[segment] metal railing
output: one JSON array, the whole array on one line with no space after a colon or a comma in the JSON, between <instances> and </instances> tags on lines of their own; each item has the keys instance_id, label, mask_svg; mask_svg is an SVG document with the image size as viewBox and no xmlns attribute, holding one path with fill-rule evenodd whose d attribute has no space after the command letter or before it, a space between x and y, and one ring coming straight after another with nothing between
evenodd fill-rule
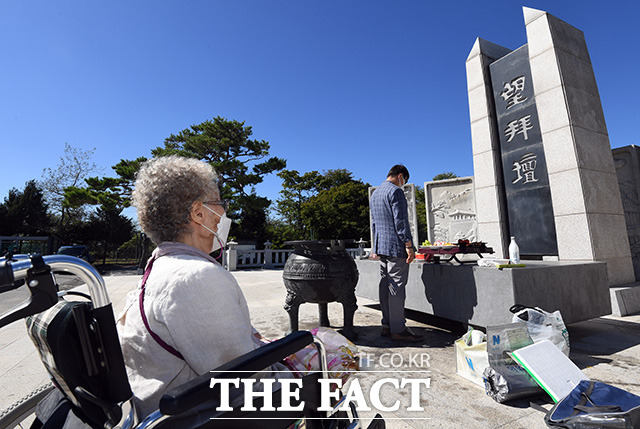
<instances>
[{"instance_id":1,"label":"metal railing","mask_svg":"<svg viewBox=\"0 0 640 429\"><path fill-rule=\"evenodd\" d=\"M289 256L293 253L294 249L271 249L271 243L267 242L264 250L248 249L237 249L237 243L230 242L224 256L224 266L230 271L245 269L259 268L264 269L274 269L283 268ZM362 245L358 248L345 249L351 257L355 259L362 257L366 254L366 249Z\"/></svg>"}]
</instances>

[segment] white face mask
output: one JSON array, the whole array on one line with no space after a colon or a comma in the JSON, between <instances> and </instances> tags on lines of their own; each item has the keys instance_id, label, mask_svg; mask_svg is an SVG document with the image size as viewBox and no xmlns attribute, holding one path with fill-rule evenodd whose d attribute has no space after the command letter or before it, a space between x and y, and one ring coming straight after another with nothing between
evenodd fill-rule
<instances>
[{"instance_id":1,"label":"white face mask","mask_svg":"<svg viewBox=\"0 0 640 429\"><path fill-rule=\"evenodd\" d=\"M202 224L203 227L216 236L212 244L212 248L210 253L215 251L225 246L226 244L232 221L226 216L226 212L221 216L216 212L210 208L205 204L202 205L207 208L207 209L221 218L218 224L217 229L217 233L210 229L206 225Z\"/></svg>"}]
</instances>

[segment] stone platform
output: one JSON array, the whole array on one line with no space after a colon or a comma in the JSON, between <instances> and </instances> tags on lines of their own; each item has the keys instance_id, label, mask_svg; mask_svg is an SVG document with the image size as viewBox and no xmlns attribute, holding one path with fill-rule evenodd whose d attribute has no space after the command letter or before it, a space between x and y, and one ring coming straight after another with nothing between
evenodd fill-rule
<instances>
[{"instance_id":1,"label":"stone platform","mask_svg":"<svg viewBox=\"0 0 640 429\"><path fill-rule=\"evenodd\" d=\"M616 316L625 316L640 312L640 282L634 282L628 284L618 285L614 287L611 287L610 291L612 306L612 314Z\"/></svg>"},{"instance_id":2,"label":"stone platform","mask_svg":"<svg viewBox=\"0 0 640 429\"><path fill-rule=\"evenodd\" d=\"M407 373L424 369L410 364L412 356L429 356L428 367L431 386L420 393L423 412L410 412L406 410L411 398L408 394L400 396L401 406L396 412L381 412L388 429L431 429L436 428L495 429L545 429L544 414L530 407L530 400L549 409L553 402L546 396L520 399L508 404L499 404L486 395L483 389L457 375L454 342L466 331L458 324L413 311L407 311L407 323L410 328L424 336L424 342L405 344L380 336L380 310L376 303L364 298L359 298L354 323L359 336L356 343L362 353L369 354L380 371L360 372L356 377L367 393L376 380L397 376L415 377L416 373ZM640 396L640 315L623 317L606 316L568 326L571 345L571 359L589 378L606 382ZM0 330L0 377L3 383L0 392L0 411L49 379L33 345L27 336L24 322L16 322ZM282 336L288 325L288 316L283 307L286 296L282 270L233 271L246 298L250 311L253 326L266 337L275 338ZM126 296L139 282L141 276L127 275L105 276L109 296L113 303L116 314L123 308ZM318 326L317 305L303 304L300 309L300 327L307 330ZM336 330L344 325L341 305L329 303L329 317ZM370 423L377 410L360 412L365 427ZM397 399L396 394L392 389L383 402L389 407ZM396 362L403 361L396 367L388 367L392 355ZM21 293L21 289L3 294L0 311L6 295Z\"/></svg>"},{"instance_id":3,"label":"stone platform","mask_svg":"<svg viewBox=\"0 0 640 429\"><path fill-rule=\"evenodd\" d=\"M536 306L550 312L560 310L566 325L610 314L612 310L606 264L602 262L523 261L527 267L503 269L465 265L435 264L417 261L411 264L407 289L406 308L448 319L483 327L511 322L512 315L508 310L513 304ZM357 296L378 300L379 262L372 260L358 260L359 280L356 290Z\"/></svg>"}]
</instances>

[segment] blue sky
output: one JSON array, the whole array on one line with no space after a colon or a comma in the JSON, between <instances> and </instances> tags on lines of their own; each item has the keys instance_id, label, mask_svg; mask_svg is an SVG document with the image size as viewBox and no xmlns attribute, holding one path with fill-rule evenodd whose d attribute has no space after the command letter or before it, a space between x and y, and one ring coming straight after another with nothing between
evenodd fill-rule
<instances>
[{"instance_id":1,"label":"blue sky","mask_svg":"<svg viewBox=\"0 0 640 429\"><path fill-rule=\"evenodd\" d=\"M171 134L216 116L240 120L253 127L255 138L270 141L272 155L287 159L289 168L302 172L343 168L354 172L354 177L377 186L392 164L403 163L411 170L411 182L421 185L438 173L450 170L461 176L473 175L465 67L465 61L477 36L514 50L526 42L522 5L544 10L584 31L599 87L612 147L638 143L636 129L640 117L638 61L640 3L633 1L474 1L440 2L409 0L305 1L228 0L224 1L45 1L3 0L0 4L0 136L0 199L13 187L22 189L27 180L41 178L43 168L56 166L66 143L86 150L96 148L94 160L109 175L110 167L120 160L147 156ZM258 193L275 201L282 181L274 175L256 188Z\"/></svg>"}]
</instances>

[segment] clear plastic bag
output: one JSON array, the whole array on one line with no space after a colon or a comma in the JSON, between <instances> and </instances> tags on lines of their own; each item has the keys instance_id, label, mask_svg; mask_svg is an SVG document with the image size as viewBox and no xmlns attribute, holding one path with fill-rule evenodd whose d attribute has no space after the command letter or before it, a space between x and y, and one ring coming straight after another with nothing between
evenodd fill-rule
<instances>
[{"instance_id":1,"label":"clear plastic bag","mask_svg":"<svg viewBox=\"0 0 640 429\"><path fill-rule=\"evenodd\" d=\"M514 315L512 321L515 323L524 323L531 338L535 343L545 340L549 340L555 345L567 356L569 356L570 348L569 337L567 329L563 321L560 311L550 313L538 307L527 307L520 305L514 305L509 309Z\"/></svg>"},{"instance_id":2,"label":"clear plastic bag","mask_svg":"<svg viewBox=\"0 0 640 429\"><path fill-rule=\"evenodd\" d=\"M507 324L487 327L487 347L489 366L484 370L485 392L496 401L500 403L519 398L535 395L543 392L532 377L512 359L509 353L533 343L524 325L517 323Z\"/></svg>"}]
</instances>

